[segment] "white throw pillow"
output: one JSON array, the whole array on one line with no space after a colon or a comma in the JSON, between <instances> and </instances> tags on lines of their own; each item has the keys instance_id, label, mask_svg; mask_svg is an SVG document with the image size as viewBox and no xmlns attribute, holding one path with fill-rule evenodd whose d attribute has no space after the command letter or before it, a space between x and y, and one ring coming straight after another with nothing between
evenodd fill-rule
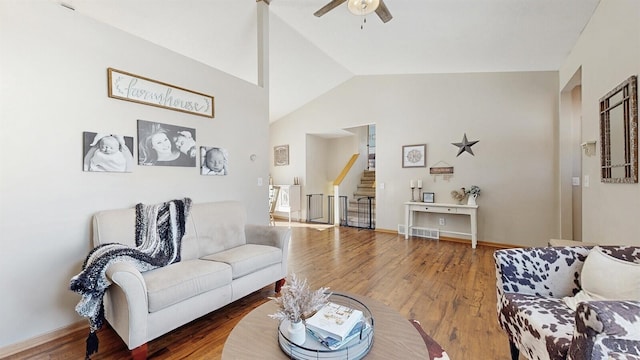
<instances>
[{"instance_id":1,"label":"white throw pillow","mask_svg":"<svg viewBox=\"0 0 640 360\"><path fill-rule=\"evenodd\" d=\"M633 263L618 259L604 253L599 246L595 246L589 253L582 268L581 277L582 290L573 297L566 297L562 299L571 309L575 311L579 303L584 301L611 300L636 300L640 301L640 264Z\"/></svg>"}]
</instances>

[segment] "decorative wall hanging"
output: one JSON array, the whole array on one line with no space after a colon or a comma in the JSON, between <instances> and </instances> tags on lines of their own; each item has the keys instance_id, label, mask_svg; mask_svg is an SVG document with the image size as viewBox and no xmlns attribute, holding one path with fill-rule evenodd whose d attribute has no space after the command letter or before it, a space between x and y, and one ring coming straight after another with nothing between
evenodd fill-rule
<instances>
[{"instance_id":1,"label":"decorative wall hanging","mask_svg":"<svg viewBox=\"0 0 640 360\"><path fill-rule=\"evenodd\" d=\"M178 111L213 118L214 116L214 97L209 95L189 90L165 83L118 70L112 68L108 68L108 96L112 98L134 102Z\"/></svg>"},{"instance_id":2,"label":"decorative wall hanging","mask_svg":"<svg viewBox=\"0 0 640 360\"><path fill-rule=\"evenodd\" d=\"M133 137L91 132L83 132L84 159L83 164L83 170L91 172L132 172L134 163L132 150L134 145Z\"/></svg>"},{"instance_id":3,"label":"decorative wall hanging","mask_svg":"<svg viewBox=\"0 0 640 360\"><path fill-rule=\"evenodd\" d=\"M205 147L200 147L201 153L201 175L228 175L228 152L226 149L217 147Z\"/></svg>"},{"instance_id":4,"label":"decorative wall hanging","mask_svg":"<svg viewBox=\"0 0 640 360\"><path fill-rule=\"evenodd\" d=\"M462 142L458 143L451 143L454 145L458 147L459 147L459 152L458 150L457 156L460 156L463 152L467 152L471 154L472 155L474 155L473 150L472 152L471 146L472 146L479 142L479 140L477 141L468 141L467 139L466 132L463 137L463 138Z\"/></svg>"},{"instance_id":5,"label":"decorative wall hanging","mask_svg":"<svg viewBox=\"0 0 640 360\"><path fill-rule=\"evenodd\" d=\"M274 165L277 166L282 166L289 165L289 145L277 145L279 146L274 146Z\"/></svg>"},{"instance_id":6,"label":"decorative wall hanging","mask_svg":"<svg viewBox=\"0 0 640 360\"><path fill-rule=\"evenodd\" d=\"M421 144L417 145L406 145L402 147L402 167L405 168L422 167L426 167L426 144Z\"/></svg>"},{"instance_id":7,"label":"decorative wall hanging","mask_svg":"<svg viewBox=\"0 0 640 360\"><path fill-rule=\"evenodd\" d=\"M195 129L141 120L138 120L138 164L149 166L172 166L195 167L197 153L195 139L196 141L196 131Z\"/></svg>"},{"instance_id":8,"label":"decorative wall hanging","mask_svg":"<svg viewBox=\"0 0 640 360\"><path fill-rule=\"evenodd\" d=\"M429 168L430 170L430 174L433 175L449 175L454 174L454 167L444 161L438 161L438 162L433 165L433 166Z\"/></svg>"},{"instance_id":9,"label":"decorative wall hanging","mask_svg":"<svg viewBox=\"0 0 640 360\"><path fill-rule=\"evenodd\" d=\"M443 161L439 161L429 168L430 173L433 177L433 181L436 182L437 177L441 175L444 180L449 181L453 177L454 171L454 167L447 163Z\"/></svg>"}]
</instances>

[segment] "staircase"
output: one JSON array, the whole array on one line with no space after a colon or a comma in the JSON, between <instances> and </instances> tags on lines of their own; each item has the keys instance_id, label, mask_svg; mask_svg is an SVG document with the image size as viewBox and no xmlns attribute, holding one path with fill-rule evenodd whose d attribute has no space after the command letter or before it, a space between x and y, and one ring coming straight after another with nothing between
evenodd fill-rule
<instances>
[{"instance_id":1,"label":"staircase","mask_svg":"<svg viewBox=\"0 0 640 360\"><path fill-rule=\"evenodd\" d=\"M358 185L353 197L349 200L347 208L347 221L348 225L363 228L375 229L375 196L376 190L375 175L375 171L365 170ZM369 198L371 198L371 207L369 203Z\"/></svg>"}]
</instances>

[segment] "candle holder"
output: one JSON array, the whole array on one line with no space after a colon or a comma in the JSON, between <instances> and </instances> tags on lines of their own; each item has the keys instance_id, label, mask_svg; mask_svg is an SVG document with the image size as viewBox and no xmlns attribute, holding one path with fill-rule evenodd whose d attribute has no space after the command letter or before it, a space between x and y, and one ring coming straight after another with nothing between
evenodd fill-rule
<instances>
[{"instance_id":1,"label":"candle holder","mask_svg":"<svg viewBox=\"0 0 640 360\"><path fill-rule=\"evenodd\" d=\"M417 201L420 202L422 202L422 187L418 187L418 197Z\"/></svg>"},{"instance_id":2,"label":"candle holder","mask_svg":"<svg viewBox=\"0 0 640 360\"><path fill-rule=\"evenodd\" d=\"M415 200L414 193L415 187L411 187L411 201L414 202Z\"/></svg>"}]
</instances>

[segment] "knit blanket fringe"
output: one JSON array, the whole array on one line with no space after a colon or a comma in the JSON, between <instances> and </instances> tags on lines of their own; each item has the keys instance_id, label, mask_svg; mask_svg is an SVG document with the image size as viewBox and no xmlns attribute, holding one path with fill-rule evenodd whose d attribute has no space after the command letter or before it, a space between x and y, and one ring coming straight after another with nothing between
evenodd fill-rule
<instances>
[{"instance_id":1,"label":"knit blanket fringe","mask_svg":"<svg viewBox=\"0 0 640 360\"><path fill-rule=\"evenodd\" d=\"M119 262L126 261L134 265L136 269L142 272L168 265L180 261L181 242L185 231L185 225L191 205L191 199L186 198L153 205L136 204L135 248L117 243L102 244L93 249L88 255L82 266L82 271L70 280L70 290L79 293L82 297L75 309L77 313L89 320L90 332L87 342L86 360L98 350L98 341L96 331L102 327L104 320L104 311L103 296L111 283L106 274L110 265Z\"/></svg>"}]
</instances>

